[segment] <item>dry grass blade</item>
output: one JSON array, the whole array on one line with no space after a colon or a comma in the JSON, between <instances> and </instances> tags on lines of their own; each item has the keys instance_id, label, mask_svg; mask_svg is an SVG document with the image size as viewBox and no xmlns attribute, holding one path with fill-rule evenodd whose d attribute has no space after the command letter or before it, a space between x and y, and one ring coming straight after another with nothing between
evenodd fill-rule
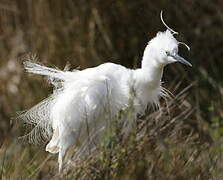
<instances>
[{"instance_id":1,"label":"dry grass blade","mask_svg":"<svg viewBox=\"0 0 223 180\"><path fill-rule=\"evenodd\" d=\"M125 139L121 130L122 126L117 127L116 123L110 123L115 125L114 132L106 135L102 143L88 156L83 159L77 160L69 165L63 175L57 175L57 178L65 177L69 179L81 179L85 180L96 179L123 179L134 180L141 176L145 179L196 179L214 179L213 174L218 162L222 160L218 153L214 154L210 141L203 138L205 133L192 125L188 120L193 116L195 112L192 106L185 105L185 93L192 86L188 86L183 93L176 95L175 99L170 99L168 108L163 102L160 111L154 112L138 118L136 126L126 139ZM116 121L126 120L127 115L123 112L118 120L111 120ZM217 155L219 159L217 161L206 160L212 158L216 159Z\"/></svg>"}]
</instances>

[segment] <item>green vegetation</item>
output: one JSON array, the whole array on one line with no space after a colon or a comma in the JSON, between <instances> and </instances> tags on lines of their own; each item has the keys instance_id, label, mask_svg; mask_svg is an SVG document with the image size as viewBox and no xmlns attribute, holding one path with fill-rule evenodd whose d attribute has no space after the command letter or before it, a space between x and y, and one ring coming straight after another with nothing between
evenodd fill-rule
<instances>
[{"instance_id":1,"label":"green vegetation","mask_svg":"<svg viewBox=\"0 0 223 180\"><path fill-rule=\"evenodd\" d=\"M128 0L114 1L110 0L104 1L75 1L71 0L43 1L37 0L9 1L5 0L0 3L0 104L0 179L6 180L13 179L133 179L223 179L222 158L223 108L223 78L221 58L223 57L222 36L223 23L222 19L223 13L222 3L218 1L199 0L173 1L158 0L153 2L144 0L138 1ZM130 110L121 113L119 118L113 119L110 128L106 131L104 140L88 158L80 161L73 159L67 164L63 173L58 174L57 157L44 152L44 145L39 146L24 144L18 141L17 137L25 133L21 122L15 122L10 118L15 116L17 111L27 109L49 95L50 89L42 77L31 75L23 72L22 62L28 54L37 54L41 63L48 65L54 65L62 69L68 61L75 68L80 66L80 69L95 66L108 61L121 64L131 68L140 66L141 58L146 43L159 31L165 30L159 18L160 9L164 11L164 18L168 25L178 32L177 39L185 42L192 48L189 53L182 47L179 53L193 64L193 68L189 69L179 64L170 65L165 69L164 78L164 86L176 96L166 101L161 100L161 109L155 111L149 110L144 117L139 117L128 136L122 131L122 122L129 119ZM67 159L73 156L75 149L70 149Z\"/></svg>"}]
</instances>

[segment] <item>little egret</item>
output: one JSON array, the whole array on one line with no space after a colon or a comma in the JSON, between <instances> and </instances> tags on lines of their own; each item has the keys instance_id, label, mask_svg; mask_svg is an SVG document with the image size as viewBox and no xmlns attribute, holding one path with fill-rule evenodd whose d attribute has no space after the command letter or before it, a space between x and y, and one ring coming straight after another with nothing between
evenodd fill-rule
<instances>
[{"instance_id":1,"label":"little egret","mask_svg":"<svg viewBox=\"0 0 223 180\"><path fill-rule=\"evenodd\" d=\"M171 63L178 62L191 66L193 66L178 54L178 45L182 44L189 48L185 43L177 41L173 35L178 33L171 29L163 20L161 11L160 17L167 30L163 32L158 32L156 36L148 42L143 55L141 68L134 70L125 68L123 66L111 63L106 63L93 68L89 68L84 70L76 70L70 71L66 70L60 70L43 66L29 61L24 62L25 71L37 74L47 76L54 87L53 94L48 98L44 100L29 110L19 116L27 123L35 125L35 127L31 132L31 139L37 138L37 133L41 134L39 139L49 138L49 142L46 146L46 151L53 153L59 153L58 156L59 169L61 169L63 158L67 150L71 145L80 143L86 140L86 130L92 136L98 128L104 126L103 121L103 114L108 113L107 109L112 117L116 116L121 110L125 110L129 105L129 100L131 97L131 89L133 88L135 95L134 105L136 110L136 114L142 114L149 104L158 105L160 97L165 95L165 91L161 84L161 80L164 66ZM86 126L86 118L88 122Z\"/></svg>"}]
</instances>

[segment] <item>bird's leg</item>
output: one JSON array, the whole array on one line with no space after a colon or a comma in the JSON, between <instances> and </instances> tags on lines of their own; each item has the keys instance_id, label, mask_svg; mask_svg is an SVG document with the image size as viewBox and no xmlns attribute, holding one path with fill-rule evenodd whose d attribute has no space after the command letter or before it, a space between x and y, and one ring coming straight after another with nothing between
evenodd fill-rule
<instances>
[{"instance_id":1,"label":"bird's leg","mask_svg":"<svg viewBox=\"0 0 223 180\"><path fill-rule=\"evenodd\" d=\"M58 161L59 165L59 171L61 171L63 163L63 161L65 154L67 150L71 145L75 143L75 133L74 131L67 133L67 131L66 133L67 129L62 129L64 130L61 130L60 138L59 149Z\"/></svg>"},{"instance_id":2,"label":"bird's leg","mask_svg":"<svg viewBox=\"0 0 223 180\"><path fill-rule=\"evenodd\" d=\"M63 158L65 154L65 152L64 148L60 147L58 158L59 168L59 172L61 172L63 163Z\"/></svg>"}]
</instances>

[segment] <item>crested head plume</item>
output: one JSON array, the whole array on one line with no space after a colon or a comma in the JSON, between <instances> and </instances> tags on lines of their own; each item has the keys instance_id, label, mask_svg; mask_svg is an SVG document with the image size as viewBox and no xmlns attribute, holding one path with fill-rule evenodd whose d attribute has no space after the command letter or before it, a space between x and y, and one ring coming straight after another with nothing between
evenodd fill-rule
<instances>
[{"instance_id":1,"label":"crested head plume","mask_svg":"<svg viewBox=\"0 0 223 180\"><path fill-rule=\"evenodd\" d=\"M176 31L175 31L166 24L163 18L163 11L161 11L160 14L160 18L163 24L167 29L170 33L171 32L172 35L176 34L180 34ZM183 45L189 50L190 50L190 48L186 43L178 41L178 44L182 44Z\"/></svg>"},{"instance_id":2,"label":"crested head plume","mask_svg":"<svg viewBox=\"0 0 223 180\"><path fill-rule=\"evenodd\" d=\"M160 16L160 18L164 26L174 35L174 34L178 34L179 33L175 31L167 25L163 19L163 11L161 11Z\"/></svg>"}]
</instances>

